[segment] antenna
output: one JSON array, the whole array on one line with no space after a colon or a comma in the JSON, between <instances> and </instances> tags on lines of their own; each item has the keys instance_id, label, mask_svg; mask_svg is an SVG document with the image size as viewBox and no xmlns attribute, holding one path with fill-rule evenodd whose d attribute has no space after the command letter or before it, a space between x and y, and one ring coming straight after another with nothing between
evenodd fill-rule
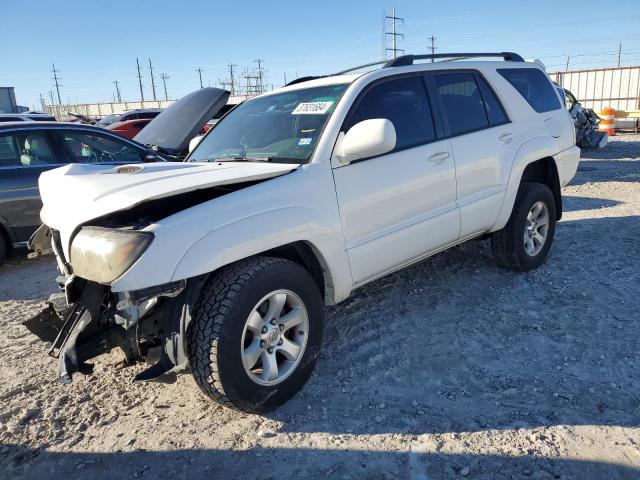
<instances>
[{"instance_id":1,"label":"antenna","mask_svg":"<svg viewBox=\"0 0 640 480\"><path fill-rule=\"evenodd\" d=\"M197 72L198 72L199 76L200 85L200 89L203 89L202 76L202 70L200 67L194 70Z\"/></svg>"},{"instance_id":2,"label":"antenna","mask_svg":"<svg viewBox=\"0 0 640 480\"><path fill-rule=\"evenodd\" d=\"M142 77L138 58L136 58L137 68L139 83L139 87L140 91L141 101L144 102L144 96L142 82Z\"/></svg>"},{"instance_id":3,"label":"antenna","mask_svg":"<svg viewBox=\"0 0 640 480\"><path fill-rule=\"evenodd\" d=\"M115 84L117 96L118 102L121 102L121 95L119 87L119 83L116 79L113 83Z\"/></svg>"},{"instance_id":4,"label":"antenna","mask_svg":"<svg viewBox=\"0 0 640 480\"><path fill-rule=\"evenodd\" d=\"M165 100L168 100L168 95L167 90L166 81L169 77L170 76L165 73L161 73L160 76L163 82L165 96Z\"/></svg>"},{"instance_id":5,"label":"antenna","mask_svg":"<svg viewBox=\"0 0 640 480\"><path fill-rule=\"evenodd\" d=\"M157 100L156 95L155 84L154 80L153 69L150 57L149 59L149 63L150 75L152 87L152 92L154 101L156 101Z\"/></svg>"},{"instance_id":6,"label":"antenna","mask_svg":"<svg viewBox=\"0 0 640 480\"><path fill-rule=\"evenodd\" d=\"M392 42L392 48L386 48L385 46L385 51L392 51L393 58L397 58L397 53L400 52L404 53L404 50L397 48L397 38L401 36L404 40L404 34L398 33L396 25L399 20L404 26L404 18L398 17L396 15L396 8L394 2L393 7L392 14L393 15L389 16L384 15L386 20L391 20L392 28L392 32L385 32L385 36L391 36Z\"/></svg>"},{"instance_id":7,"label":"antenna","mask_svg":"<svg viewBox=\"0 0 640 480\"><path fill-rule=\"evenodd\" d=\"M59 84L59 80L61 80L58 76L57 74L61 72L56 70L55 66L52 62L52 68L53 78L55 86L57 92L58 104L62 106L60 92L60 87L63 86ZM52 99L52 105L53 103L53 97Z\"/></svg>"}]
</instances>

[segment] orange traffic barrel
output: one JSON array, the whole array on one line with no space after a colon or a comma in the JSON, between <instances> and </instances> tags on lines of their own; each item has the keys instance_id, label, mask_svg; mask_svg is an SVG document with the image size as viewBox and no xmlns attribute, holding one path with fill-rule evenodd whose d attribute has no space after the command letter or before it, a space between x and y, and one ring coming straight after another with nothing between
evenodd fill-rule
<instances>
[{"instance_id":1,"label":"orange traffic barrel","mask_svg":"<svg viewBox=\"0 0 640 480\"><path fill-rule=\"evenodd\" d=\"M599 115L602 119L599 124L598 129L601 131L608 133L609 137L615 135L615 109L610 107L606 107L601 110Z\"/></svg>"}]
</instances>

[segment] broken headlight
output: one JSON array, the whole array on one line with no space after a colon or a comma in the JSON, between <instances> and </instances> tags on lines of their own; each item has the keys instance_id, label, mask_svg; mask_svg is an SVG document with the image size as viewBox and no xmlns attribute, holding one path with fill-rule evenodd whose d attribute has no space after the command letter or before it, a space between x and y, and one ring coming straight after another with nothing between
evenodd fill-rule
<instances>
[{"instance_id":1,"label":"broken headlight","mask_svg":"<svg viewBox=\"0 0 640 480\"><path fill-rule=\"evenodd\" d=\"M70 258L74 273L82 278L100 283L111 283L127 271L141 256L153 239L153 234L147 232L113 229L98 227L83 227L73 240L70 251Z\"/></svg>"}]
</instances>

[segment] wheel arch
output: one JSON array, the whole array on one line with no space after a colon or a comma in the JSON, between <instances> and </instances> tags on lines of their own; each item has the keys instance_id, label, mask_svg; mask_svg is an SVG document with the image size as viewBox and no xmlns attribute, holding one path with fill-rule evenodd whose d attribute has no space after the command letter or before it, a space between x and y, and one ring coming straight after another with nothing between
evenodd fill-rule
<instances>
[{"instance_id":1,"label":"wheel arch","mask_svg":"<svg viewBox=\"0 0 640 480\"><path fill-rule=\"evenodd\" d=\"M562 214L562 203L557 165L553 157L557 152L557 147L551 138L544 136L540 136L531 139L521 145L514 157L500 214L491 231L496 231L502 229L508 221L514 206L517 194L523 181L537 181L549 186L556 202L556 214L558 221Z\"/></svg>"}]
</instances>

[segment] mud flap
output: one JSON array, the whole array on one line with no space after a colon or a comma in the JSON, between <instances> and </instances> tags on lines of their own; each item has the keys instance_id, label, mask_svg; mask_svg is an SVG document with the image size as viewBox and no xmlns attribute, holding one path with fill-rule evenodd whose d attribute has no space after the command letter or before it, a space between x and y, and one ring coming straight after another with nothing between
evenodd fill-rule
<instances>
[{"instance_id":1,"label":"mud flap","mask_svg":"<svg viewBox=\"0 0 640 480\"><path fill-rule=\"evenodd\" d=\"M156 363L136 375L133 382L154 381L164 383L173 383L176 379L175 372L184 369L187 364L187 353L185 349L186 333L194 307L206 277L206 276L189 280L185 289L177 296L169 300L166 307L147 317L142 321L157 321L162 324L165 332L164 340L159 350L159 358Z\"/></svg>"}]
</instances>

